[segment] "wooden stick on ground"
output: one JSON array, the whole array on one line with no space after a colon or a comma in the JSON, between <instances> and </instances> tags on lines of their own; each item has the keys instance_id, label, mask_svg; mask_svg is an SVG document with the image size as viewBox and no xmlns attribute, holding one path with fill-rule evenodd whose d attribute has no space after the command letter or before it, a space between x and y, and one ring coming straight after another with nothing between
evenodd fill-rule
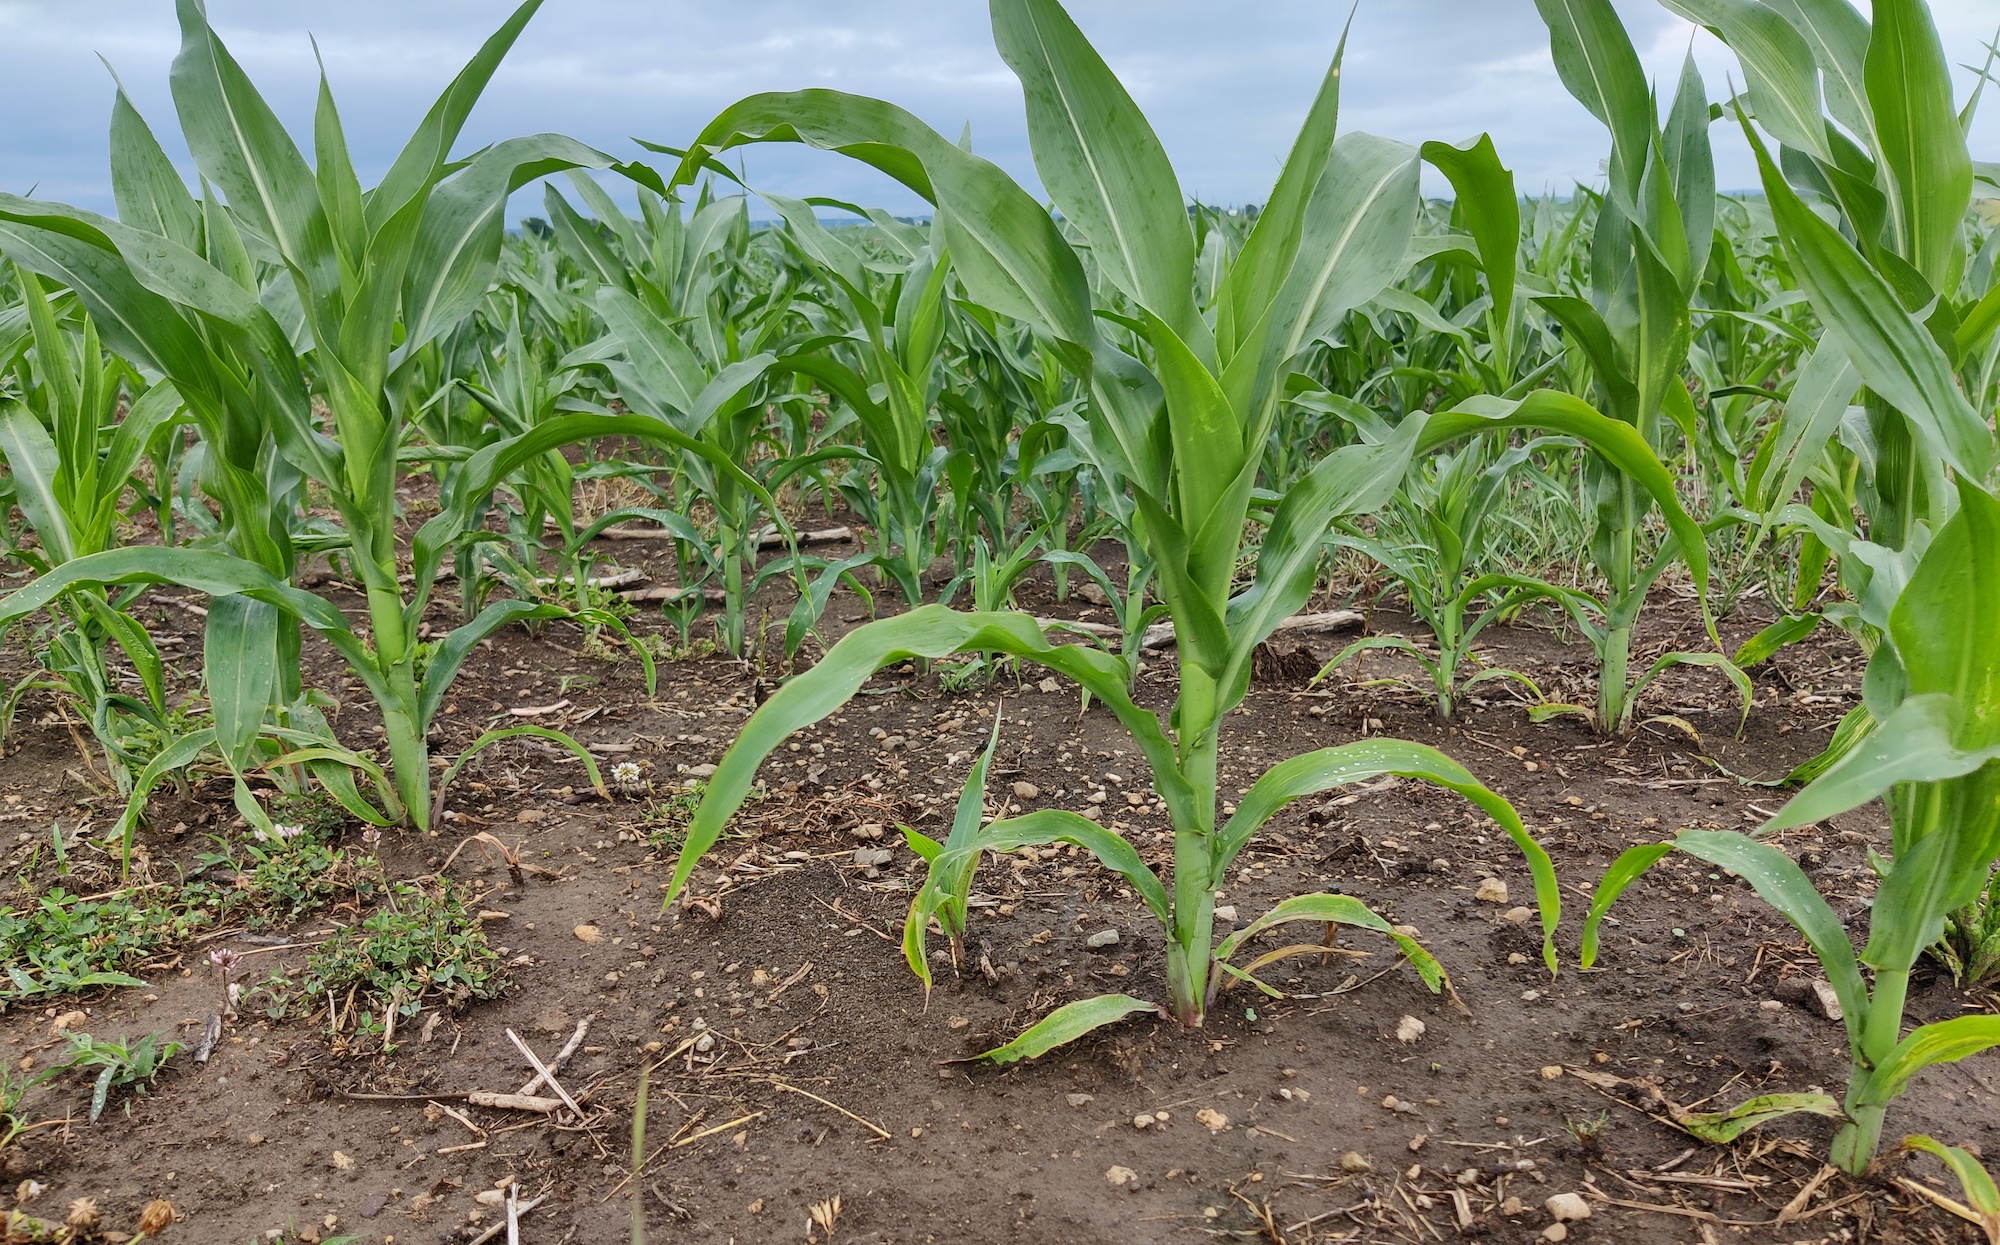
<instances>
[{"instance_id":1,"label":"wooden stick on ground","mask_svg":"<svg viewBox=\"0 0 2000 1245\"><path fill-rule=\"evenodd\" d=\"M585 1115L582 1109L571 1096L559 1083L550 1071L519 1036L509 1027L504 1032L544 1081L580 1119Z\"/></svg>"},{"instance_id":2,"label":"wooden stick on ground","mask_svg":"<svg viewBox=\"0 0 2000 1245\"><path fill-rule=\"evenodd\" d=\"M575 1030L566 1043L549 1065L554 1072L560 1073L582 1043L594 1018L594 1014L579 1021ZM516 1092L522 1096L530 1096L544 1084L544 1077L539 1074Z\"/></svg>"},{"instance_id":3,"label":"wooden stick on ground","mask_svg":"<svg viewBox=\"0 0 2000 1245\"><path fill-rule=\"evenodd\" d=\"M508 1222L502 1221L496 1223L481 1234L467 1243L467 1245L486 1245L508 1229ZM548 1199L549 1194L543 1194L530 1201L519 1204L515 1220L531 1211Z\"/></svg>"}]
</instances>

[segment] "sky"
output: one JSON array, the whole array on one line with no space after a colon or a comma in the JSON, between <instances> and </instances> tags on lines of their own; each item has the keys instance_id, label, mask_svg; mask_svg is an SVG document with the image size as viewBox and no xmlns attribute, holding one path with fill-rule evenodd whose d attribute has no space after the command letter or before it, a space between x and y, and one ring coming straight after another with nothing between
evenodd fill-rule
<instances>
[{"instance_id":1,"label":"sky","mask_svg":"<svg viewBox=\"0 0 2000 1245\"><path fill-rule=\"evenodd\" d=\"M565 133L625 159L639 154L632 137L681 146L727 104L753 92L819 86L882 97L906 107L952 138L969 124L975 149L1036 189L1018 84L992 47L985 6L975 0L547 0L468 123L461 149L538 130ZM1340 0L1068 0L1070 12L1152 121L1189 196L1224 205L1263 200L1336 46L1345 12ZM1361 0L1345 61L1341 126L1414 142L1491 134L1523 193L1558 192L1598 179L1609 136L1559 84L1533 0ZM172 0L1 0L0 189L112 211L105 139L113 95L107 60L190 176L174 122L167 72L179 41ZM510 0L208 0L212 22L305 149L309 148L318 41L365 185L380 175L439 90L513 6ZM786 144L747 148L742 157L751 184L795 195L825 195L911 213L923 208L915 196L866 167ZM1669 91L1691 49L1716 100L1741 76L1726 48L1650 0L1616 0L1649 75ZM1949 58L1977 63L2000 18L1995 0L1930 0ZM1720 187L1754 186L1754 169L1740 135L1719 124L1714 131ZM1994 92L1972 134L1974 158L2000 160L2000 91ZM515 199L514 215L535 214L540 195L531 189ZM1975 75L1959 71L1958 99L1967 97ZM1446 189L1427 169L1429 192Z\"/></svg>"}]
</instances>

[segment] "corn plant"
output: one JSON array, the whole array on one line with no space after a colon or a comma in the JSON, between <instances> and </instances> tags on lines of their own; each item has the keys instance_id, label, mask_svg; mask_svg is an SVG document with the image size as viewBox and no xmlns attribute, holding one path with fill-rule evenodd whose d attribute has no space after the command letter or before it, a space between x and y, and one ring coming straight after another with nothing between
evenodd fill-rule
<instances>
[{"instance_id":1,"label":"corn plant","mask_svg":"<svg viewBox=\"0 0 2000 1245\"><path fill-rule=\"evenodd\" d=\"M36 538L36 548L16 547L14 557L40 571L113 548L128 486L150 445L173 427L181 404L171 383L147 388L123 362L105 358L93 320L78 311L81 327L73 346L37 277L17 268L16 283L23 296L29 334L11 369L21 401L0 398L0 456L10 472L15 498ZM22 693L36 686L65 692L84 708L119 790L130 790L130 770L145 764L139 754L146 736L166 730L164 664L146 631L100 589L82 588L51 603L51 624L40 647L49 679L33 676L10 692L0 712L2 734ZM109 658L114 647L123 654L137 679L137 696L127 689ZM131 398L123 419L116 418L122 394Z\"/></svg>"},{"instance_id":2,"label":"corn plant","mask_svg":"<svg viewBox=\"0 0 2000 1245\"><path fill-rule=\"evenodd\" d=\"M1366 134L1336 138L1337 58L1255 229L1223 275L1214 327L1196 311L1196 243L1175 175L1143 115L1055 0L995 0L991 19L1000 51L1024 84L1037 169L1068 223L1090 241L1102 281L1129 311L1117 326L1146 347L1150 365L1099 333L1084 265L1051 217L1003 173L890 104L826 90L751 97L723 112L695 142L689 160L751 141L797 140L869 161L936 203L946 248L973 299L1032 324L1091 387L1089 418L1097 470L1129 492L1182 653L1179 697L1167 721L1131 701L1125 660L1092 647L1053 644L1033 619L1017 613L959 613L933 605L856 629L758 708L720 764L691 826L667 899L677 896L748 791L760 763L790 733L839 709L877 669L896 661L980 650L1007 654L1071 677L1116 716L1148 760L1173 825L1173 862L1162 879L1121 836L1069 810L1047 809L973 828L940 846L911 919L919 942L932 914L954 911L982 852L1064 841L1082 847L1132 885L1167 935L1167 1014L1199 1026L1232 957L1262 930L1293 921L1342 922L1394 933L1352 897L1310 894L1285 901L1218 946L1213 940L1214 892L1230 864L1278 809L1310 793L1390 772L1431 781L1471 799L1515 839L1534 871L1545 932L1554 931L1559 901L1548 860L1509 806L1446 756L1420 745L1375 740L1284 761L1255 782L1227 822L1217 820L1220 726L1246 693L1252 650L1311 595L1323 534L1334 517L1381 505L1416 451L1469 433L1547 419L1593 427L1612 423L1562 396L1405 421L1387 443L1336 450L1277 499L1248 587L1234 582L1262 452L1293 359L1393 277L1416 218L1417 153ZM990 1058L1024 1058L1157 1003L1123 994L1069 1003ZM1419 946L1400 943L1435 989L1443 977ZM911 958L927 980L927 957Z\"/></svg>"},{"instance_id":3,"label":"corn plant","mask_svg":"<svg viewBox=\"0 0 2000 1245\"><path fill-rule=\"evenodd\" d=\"M210 27L200 0L179 0L183 44L172 78L183 131L205 179L227 193L230 207L191 198L144 123L121 95L114 121L113 171L120 221L57 204L0 196L0 247L20 265L71 284L99 324L119 325L118 348L172 378L200 424L209 453L202 484L232 522L224 548L121 549L70 560L0 604L3 623L85 584L173 583L213 595L205 644L215 733L171 754L183 766L202 745L214 745L238 774L239 808L259 818L240 779L273 708L282 719L299 700L298 624L322 635L354 669L382 712L393 783L377 783L385 809L372 815L339 778L333 788L359 817L427 826L432 815L427 731L447 688L478 641L509 621L566 616L561 607L520 600L496 602L431 648L415 637L440 566L500 483L559 444L621 435L720 457L661 421L640 416L561 415L474 453L411 546L412 587L406 598L398 576L396 476L408 405L389 400L399 366L475 309L497 264L506 194L529 179L561 168L608 163L601 154L553 134L506 140L458 163L449 154L470 108L540 2L524 2L446 89L378 186L362 195L330 88L322 77L315 127L316 166L310 165ZM322 487L340 518L337 545L366 587L366 631L358 631L333 603L290 585L304 478ZM275 723L295 762L382 774L309 721L304 740ZM330 436L312 418L313 395L330 408Z\"/></svg>"},{"instance_id":4,"label":"corn plant","mask_svg":"<svg viewBox=\"0 0 2000 1245\"><path fill-rule=\"evenodd\" d=\"M2000 1045L2000 1017L1971 1014L1901 1032L1907 989L1915 962L1943 933L1951 916L1977 902L2000 851L2000 500L1961 478L1957 514L1937 533L1884 621L1885 641L1871 660L1867 683L1869 707L1880 723L1874 734L1800 791L1754 837L1734 832L1688 830L1671 843L1633 847L1611 866L1594 900L1584 939L1584 964L1595 958L1597 921L1631 882L1670 850L1682 850L1745 879L1804 934L1840 1000L1853 1065L1844 1105L1814 1094L1796 1097L1796 1107L1841 1117L1831 1160L1849 1172L1865 1171L1877 1150L1886 1111L1917 1071ZM1882 880L1869 913L1869 939L1857 958L1841 921L1790 856L1763 836L1825 820L1881 796L1888 806L1893 830L1891 854L1875 861Z\"/></svg>"},{"instance_id":5,"label":"corn plant","mask_svg":"<svg viewBox=\"0 0 2000 1245\"><path fill-rule=\"evenodd\" d=\"M1714 173L1708 136L1711 108L1691 55L1685 63L1664 129L1633 46L1610 0L1536 0L1551 36L1556 68L1566 87L1611 131L1608 187L1598 198L1588 266L1588 298L1561 293L1536 297L1537 304L1560 324L1575 355L1586 361L1606 413L1634 429L1656 457L1669 457L1670 431L1694 440L1696 415L1682 376L1690 338L1689 300L1704 272L1713 237ZM1650 588L1676 559L1707 561L1678 531L1649 553L1645 528L1653 501L1641 481L1598 455L1586 455L1583 488L1593 519L1587 555L1607 584L1603 602L1575 603L1569 612L1599 658L1599 688L1596 706L1544 706L1539 713L1581 712L1607 734L1626 734L1633 726L1639 693L1669 665L1690 664L1720 668L1734 682L1748 712L1751 694L1747 679L1720 653L1667 653L1635 681L1629 668L1632 633Z\"/></svg>"}]
</instances>

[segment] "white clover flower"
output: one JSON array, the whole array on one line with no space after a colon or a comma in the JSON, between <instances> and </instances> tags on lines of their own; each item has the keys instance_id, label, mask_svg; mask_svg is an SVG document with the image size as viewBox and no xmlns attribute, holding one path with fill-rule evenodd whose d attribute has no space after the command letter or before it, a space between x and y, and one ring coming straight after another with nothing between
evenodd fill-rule
<instances>
[{"instance_id":1,"label":"white clover flower","mask_svg":"<svg viewBox=\"0 0 2000 1245\"><path fill-rule=\"evenodd\" d=\"M635 762L625 761L615 764L612 772L613 780L621 785L634 785L640 781L642 774L641 767Z\"/></svg>"}]
</instances>

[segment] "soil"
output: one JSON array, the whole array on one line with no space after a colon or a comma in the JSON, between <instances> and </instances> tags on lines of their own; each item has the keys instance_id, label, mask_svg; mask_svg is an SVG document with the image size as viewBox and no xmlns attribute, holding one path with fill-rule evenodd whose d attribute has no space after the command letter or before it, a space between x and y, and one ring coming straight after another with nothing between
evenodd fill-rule
<instances>
[{"instance_id":1,"label":"soil","mask_svg":"<svg viewBox=\"0 0 2000 1245\"><path fill-rule=\"evenodd\" d=\"M696 908L659 909L673 861L643 794L597 802L573 759L530 740L494 746L456 782L436 835L390 834L382 852L397 877L432 875L464 836L488 830L539 867L520 879L472 846L451 861L509 967L506 993L401 1036L392 1055L313 1022L235 1021L205 1068L179 1057L151 1092L86 1124L87 1088L66 1082L30 1103L45 1126L4 1154L6 1180L46 1183L35 1214L94 1197L105 1227L129 1231L149 1199L167 1197L182 1217L165 1240L467 1242L505 1218L474 1195L518 1182L530 1245L629 1242L636 1204L652 1240L795 1242L1425 1241L1542 1239L1551 1194L1583 1192L1593 1212L1567 1239L1612 1242L1972 1241L1973 1232L1890 1182L1942 1176L1937 1164L1891 1156L1865 1181L1821 1171L1831 1128L1807 1117L1773 1123L1728 1147L1701 1146L1665 1121L1660 1101L1714 1109L1766 1092L1845 1088L1845 1040L1809 991L1817 968L1793 929L1734 879L1671 856L1617 907L1598 968L1577 972L1577 940L1592 881L1621 849L1692 826L1750 828L1784 795L1731 777L1773 778L1819 750L1860 687L1860 653L1826 631L1754 671L1758 701L1741 728L1730 688L1710 670L1670 670L1649 693L1641 716L1670 716L1610 742L1573 717L1533 726L1506 693L1439 724L1395 657L1375 655L1315 690L1309 677L1350 635L1281 646L1225 732L1225 790L1300 752L1378 734L1435 743L1511 800L1552 854L1566 894L1558 977L1541 967L1538 930L1508 918L1532 893L1523 860L1469 805L1441 790L1391 781L1294 804L1271 822L1224 888L1241 924L1285 895L1338 888L1417 930L1451 975L1452 992L1432 995L1387 944L1355 931L1335 951L1268 969L1278 1000L1240 984L1220 996L1202 1030L1136 1018L1030 1063L993 1068L965 1062L1065 1001L1114 990L1163 999L1161 933L1114 877L1069 853L983 866L962 966L938 958L930 998L902 960L898 930L921 866L895 824L942 834L971 754L1004 714L992 799L1082 809L1102 789L1102 817L1152 856L1167 850L1142 760L1108 713L1030 668L956 695L907 668L882 672L847 709L774 757L767 787L695 875ZM636 664L579 657L576 631L499 633L450 694L436 752L447 757L511 708L569 704L537 719L642 768L660 795L721 757L761 686L744 664L711 656L663 663L650 700ZM0 1054L18 1067L53 1050L58 1016L101 1037L163 1030L192 1042L216 1006L207 949L229 944L279 969L358 913L331 909L306 918L274 949L224 929L138 972L149 984L0 1016ZM0 774L18 871L51 820L116 817L48 699L29 696ZM1889 1127L2000 1153L1999 1056L1927 1070L1894 1109ZM1884 846L1886 818L1871 808L1783 838L1858 934L1870 899L1867 845ZM157 809L143 841L152 876L170 878L235 817L223 786ZM1554 700L1586 698L1588 651L1548 628L1490 630L1491 660L1528 671ZM509 1030L548 1061L587 1020L584 1042L557 1078L584 1112L550 1117L467 1106L467 1091L517 1091L532 1075ZM139 612L177 652L183 691L196 688L201 618L158 591ZM1642 620L1642 651L1707 647L1692 601L1665 592ZM353 745L375 738L364 698L314 642L307 681L348 700L337 729ZM1931 972L1912 988L1913 1021L2000 1007ZM1141 701L1164 707L1175 684L1172 653L1149 654ZM645 1172L632 1182L632 1114L642 1070L649 1069ZM1022 603L1042 615L1087 612L1036 580ZM862 622L863 604L842 591L824 620L831 635ZM1732 646L1762 624L1753 602L1722 626ZM1419 637L1411 620L1382 607L1369 628ZM21 905L53 878L24 876L4 902ZM1511 904L1476 899L1485 878L1507 883ZM17 679L29 660L15 639L0 658ZM645 547L625 543L608 554L644 566ZM856 848L880 848L888 863L857 865Z\"/></svg>"}]
</instances>

